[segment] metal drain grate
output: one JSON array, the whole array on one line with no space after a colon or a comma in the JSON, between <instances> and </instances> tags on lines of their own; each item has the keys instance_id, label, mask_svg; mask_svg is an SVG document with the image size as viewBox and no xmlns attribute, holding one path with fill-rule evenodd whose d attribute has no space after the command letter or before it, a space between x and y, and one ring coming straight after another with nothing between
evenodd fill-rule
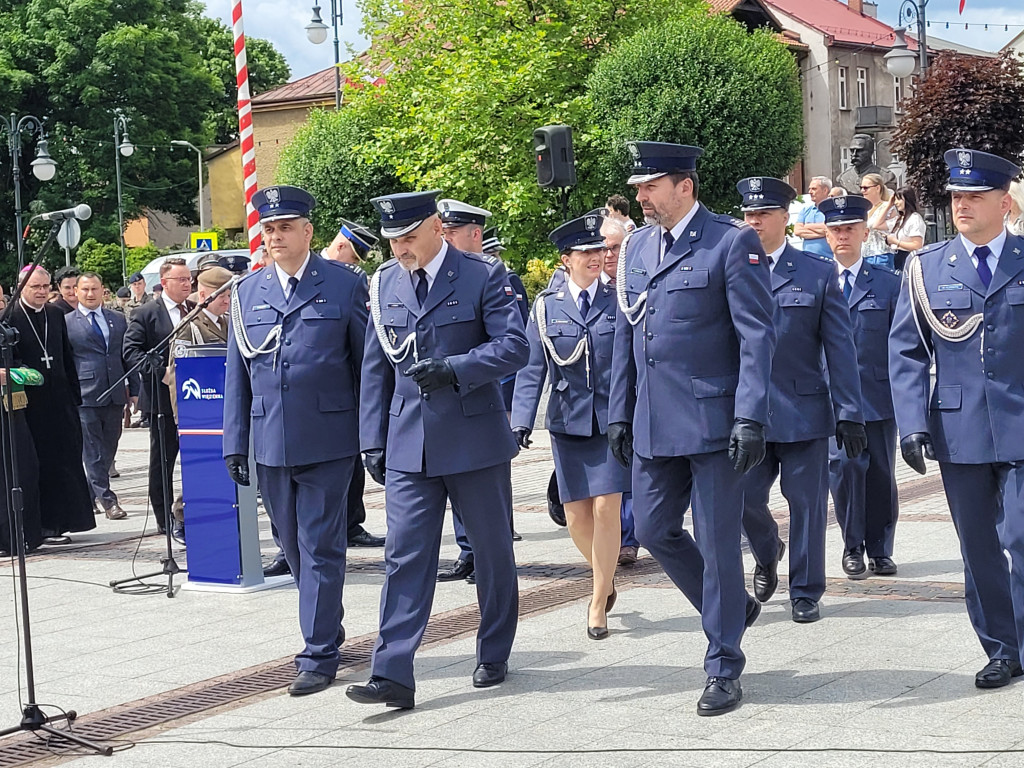
<instances>
[{"instance_id":1,"label":"metal drain grate","mask_svg":"<svg viewBox=\"0 0 1024 768\"><path fill-rule=\"evenodd\" d=\"M150 728L258 695L287 687L294 680L295 669L292 659L288 658L135 702L85 716L74 724L75 731L83 737L100 742ZM520 593L520 617L556 608L589 595L592 589L588 569L567 565L530 563L520 566L519 570L534 575L553 575L555 582L526 590ZM441 644L477 630L480 618L477 606L467 606L432 617L424 636L423 646ZM30 737L17 737L0 744L0 768L12 768L55 756L81 754L75 749L61 749L58 739L48 748L42 741ZM350 640L342 649L339 675L359 669L370 662L375 634ZM641 558L638 563L620 576L617 583L623 588L661 570L651 558ZM350 569L370 571L377 569L378 563L350 564Z\"/></svg>"}]
</instances>

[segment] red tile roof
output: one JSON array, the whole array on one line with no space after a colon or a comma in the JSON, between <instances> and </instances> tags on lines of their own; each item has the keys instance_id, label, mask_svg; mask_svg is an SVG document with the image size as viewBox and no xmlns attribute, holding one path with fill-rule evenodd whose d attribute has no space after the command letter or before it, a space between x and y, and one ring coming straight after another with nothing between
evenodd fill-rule
<instances>
[{"instance_id":1,"label":"red tile roof","mask_svg":"<svg viewBox=\"0 0 1024 768\"><path fill-rule=\"evenodd\" d=\"M324 102L333 101L335 85L335 68L332 66L304 77L269 90L253 97L252 104L256 106L301 102ZM346 78L345 84L356 87L362 87L362 84ZM381 77L372 82L377 86L384 81ZM359 59L366 63L366 54L362 54Z\"/></svg>"},{"instance_id":2,"label":"red tile roof","mask_svg":"<svg viewBox=\"0 0 1024 768\"><path fill-rule=\"evenodd\" d=\"M872 17L852 11L847 4L838 0L763 0L769 7L773 7L828 35L837 43L864 46L889 47L894 39L892 27ZM916 43L908 38L908 45L912 50L916 50Z\"/></svg>"}]
</instances>

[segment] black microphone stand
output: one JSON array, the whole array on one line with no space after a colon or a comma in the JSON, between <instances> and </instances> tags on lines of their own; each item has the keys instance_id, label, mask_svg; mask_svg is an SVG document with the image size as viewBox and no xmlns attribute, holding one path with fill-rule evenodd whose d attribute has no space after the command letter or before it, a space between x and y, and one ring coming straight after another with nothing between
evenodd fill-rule
<instances>
[{"instance_id":1,"label":"black microphone stand","mask_svg":"<svg viewBox=\"0 0 1024 768\"><path fill-rule=\"evenodd\" d=\"M54 222L46 240L18 286L0 319L0 368L5 376L5 409L0 409L5 447L6 499L10 522L11 548L16 547L26 681L27 703L23 704L22 719L18 725L0 730L0 737L22 732L40 732L61 738L105 756L113 755L113 748L95 743L80 736L69 730L54 728L51 724L58 721L66 721L69 725L77 719L77 713L73 710L50 716L45 715L36 700L34 669L26 562L26 546L24 538L24 500L19 475L18 448L14 426L14 400L10 372L13 365L13 349L18 340L18 331L9 325L10 315L39 261L56 238L61 222Z\"/></svg>"},{"instance_id":2,"label":"black microphone stand","mask_svg":"<svg viewBox=\"0 0 1024 768\"><path fill-rule=\"evenodd\" d=\"M173 554L171 499L173 491L173 481L169 482L166 451L166 417L160 407L157 371L162 365L163 354L180 330L212 302L224 290L228 290L235 281L229 281L223 288L216 291L185 315L165 338L145 353L139 361L98 398L99 402L109 396L147 363L150 370L151 392L156 402L156 414L160 453L161 481L163 491L165 552L161 560L161 570L150 573L112 581L108 583L115 593L138 594L166 593L168 598L175 598L174 579L178 573L186 572L177 563ZM166 587L155 590L143 580L165 575L168 579ZM169 357L168 366L174 363ZM173 398L176 393L169 393Z\"/></svg>"}]
</instances>

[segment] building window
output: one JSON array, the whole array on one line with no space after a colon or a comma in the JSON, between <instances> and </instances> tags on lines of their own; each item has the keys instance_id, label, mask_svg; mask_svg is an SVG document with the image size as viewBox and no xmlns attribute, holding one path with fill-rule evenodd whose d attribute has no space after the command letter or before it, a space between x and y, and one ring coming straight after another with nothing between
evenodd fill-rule
<instances>
[{"instance_id":1,"label":"building window","mask_svg":"<svg viewBox=\"0 0 1024 768\"><path fill-rule=\"evenodd\" d=\"M857 67L857 89L858 107L864 107L868 106L868 69L861 67Z\"/></svg>"},{"instance_id":2,"label":"building window","mask_svg":"<svg viewBox=\"0 0 1024 768\"><path fill-rule=\"evenodd\" d=\"M840 154L840 172L845 171L851 167L850 151L849 147L841 147Z\"/></svg>"},{"instance_id":3,"label":"building window","mask_svg":"<svg viewBox=\"0 0 1024 768\"><path fill-rule=\"evenodd\" d=\"M902 78L895 77L893 78L894 100L895 113L903 113L901 103L904 97Z\"/></svg>"},{"instance_id":4,"label":"building window","mask_svg":"<svg viewBox=\"0 0 1024 768\"><path fill-rule=\"evenodd\" d=\"M849 109L848 88L848 67L838 67L838 109L845 110Z\"/></svg>"}]
</instances>

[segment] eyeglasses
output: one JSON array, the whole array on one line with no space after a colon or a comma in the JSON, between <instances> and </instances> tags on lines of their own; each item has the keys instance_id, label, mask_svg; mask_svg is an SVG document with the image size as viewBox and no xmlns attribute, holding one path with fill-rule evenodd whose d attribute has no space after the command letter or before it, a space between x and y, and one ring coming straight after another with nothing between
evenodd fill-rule
<instances>
[{"instance_id":1,"label":"eyeglasses","mask_svg":"<svg viewBox=\"0 0 1024 768\"><path fill-rule=\"evenodd\" d=\"M878 186L879 185L871 185L863 186L863 185L859 187L861 191L866 191L872 188L874 188Z\"/></svg>"},{"instance_id":2,"label":"eyeglasses","mask_svg":"<svg viewBox=\"0 0 1024 768\"><path fill-rule=\"evenodd\" d=\"M171 281L175 281L181 283L191 283L192 279L191 277L163 277L162 280Z\"/></svg>"}]
</instances>

